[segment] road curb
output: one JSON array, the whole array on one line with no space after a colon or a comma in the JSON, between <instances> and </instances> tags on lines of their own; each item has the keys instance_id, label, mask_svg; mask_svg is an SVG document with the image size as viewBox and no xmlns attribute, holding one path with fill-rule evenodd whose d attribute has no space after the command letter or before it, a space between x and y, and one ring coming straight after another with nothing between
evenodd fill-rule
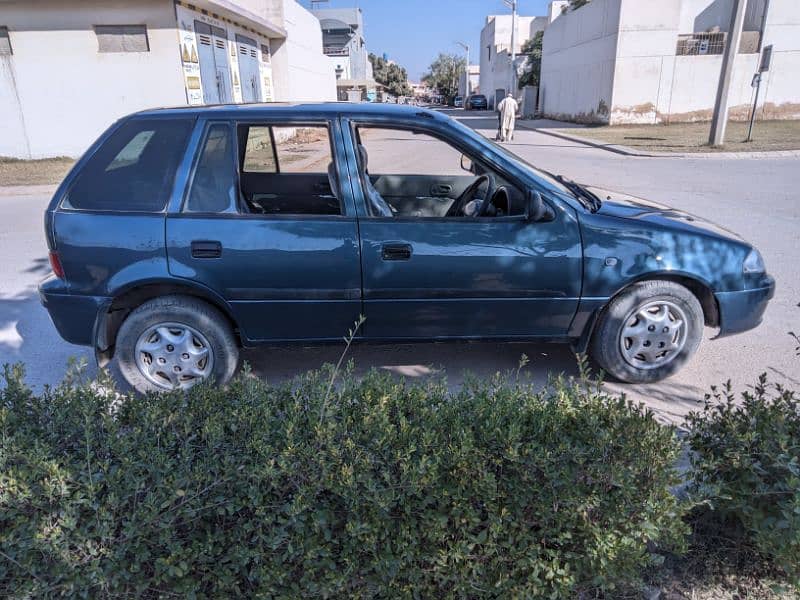
<instances>
[{"instance_id":1,"label":"road curb","mask_svg":"<svg viewBox=\"0 0 800 600\"><path fill-rule=\"evenodd\" d=\"M682 158L705 159L759 159L782 158L795 158L800 157L800 150L749 152L700 152L696 153L650 152L642 151L622 145L610 144L576 135L557 132L547 129L527 126L522 122L518 121L524 129L592 147L621 155L642 158Z\"/></svg>"}]
</instances>

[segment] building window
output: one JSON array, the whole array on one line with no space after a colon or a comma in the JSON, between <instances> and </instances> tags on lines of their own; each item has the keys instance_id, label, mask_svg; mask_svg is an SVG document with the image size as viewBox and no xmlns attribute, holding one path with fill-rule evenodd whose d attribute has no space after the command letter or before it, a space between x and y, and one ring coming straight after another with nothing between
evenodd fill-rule
<instances>
[{"instance_id":1,"label":"building window","mask_svg":"<svg viewBox=\"0 0 800 600\"><path fill-rule=\"evenodd\" d=\"M0 55L8 55L13 54L8 30L8 28L4 26L0 26Z\"/></svg>"},{"instance_id":2,"label":"building window","mask_svg":"<svg viewBox=\"0 0 800 600\"><path fill-rule=\"evenodd\" d=\"M94 27L98 42L98 51L102 53L141 52L149 52L149 45L147 35L147 30L145 25L97 25Z\"/></svg>"}]
</instances>

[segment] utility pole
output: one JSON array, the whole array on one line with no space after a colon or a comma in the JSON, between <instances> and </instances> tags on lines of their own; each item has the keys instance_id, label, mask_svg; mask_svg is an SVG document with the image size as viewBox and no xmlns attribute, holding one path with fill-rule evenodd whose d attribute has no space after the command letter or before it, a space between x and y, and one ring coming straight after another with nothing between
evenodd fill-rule
<instances>
[{"instance_id":1,"label":"utility pole","mask_svg":"<svg viewBox=\"0 0 800 600\"><path fill-rule=\"evenodd\" d=\"M511 44L510 52L511 60L511 69L509 91L510 93L514 94L516 83L516 71L515 64L516 54L515 50L516 38L517 1L518 0L503 0L506 5L511 8L512 12Z\"/></svg>"},{"instance_id":2,"label":"utility pole","mask_svg":"<svg viewBox=\"0 0 800 600\"><path fill-rule=\"evenodd\" d=\"M469 66L470 66L470 47L469 45L459 41L454 42L464 49L466 53L465 80L465 96L469 96L471 93L471 86Z\"/></svg>"},{"instance_id":3,"label":"utility pole","mask_svg":"<svg viewBox=\"0 0 800 600\"><path fill-rule=\"evenodd\" d=\"M724 144L728 115L729 90L736 57L739 50L744 21L747 0L733 0L733 11L723 56L722 65L709 139L709 145L718 146Z\"/></svg>"}]
</instances>

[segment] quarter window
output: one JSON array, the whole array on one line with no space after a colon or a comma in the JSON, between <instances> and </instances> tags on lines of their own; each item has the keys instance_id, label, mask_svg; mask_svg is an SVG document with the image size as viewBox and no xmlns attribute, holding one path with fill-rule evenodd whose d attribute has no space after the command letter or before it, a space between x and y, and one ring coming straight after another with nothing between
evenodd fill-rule
<instances>
[{"instance_id":1,"label":"quarter window","mask_svg":"<svg viewBox=\"0 0 800 600\"><path fill-rule=\"evenodd\" d=\"M147 34L147 30L145 25L97 25L94 27L98 42L98 51L102 53L145 52L149 52L149 44Z\"/></svg>"},{"instance_id":2,"label":"quarter window","mask_svg":"<svg viewBox=\"0 0 800 600\"><path fill-rule=\"evenodd\" d=\"M185 208L185 212L218 213L238 213L238 188L232 143L232 130L228 124L212 124L208 129L195 172L190 193Z\"/></svg>"},{"instance_id":3,"label":"quarter window","mask_svg":"<svg viewBox=\"0 0 800 600\"><path fill-rule=\"evenodd\" d=\"M104 210L154 212L163 209L171 192L177 166L184 153L186 144L193 122L187 119L132 119L121 125L88 160L79 173L63 202L63 207L84 210Z\"/></svg>"}]
</instances>

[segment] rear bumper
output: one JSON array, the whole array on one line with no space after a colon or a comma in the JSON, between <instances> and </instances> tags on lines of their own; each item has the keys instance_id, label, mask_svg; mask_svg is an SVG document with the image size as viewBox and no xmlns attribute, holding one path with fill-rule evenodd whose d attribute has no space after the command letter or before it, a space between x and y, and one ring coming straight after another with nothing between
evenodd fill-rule
<instances>
[{"instance_id":1,"label":"rear bumper","mask_svg":"<svg viewBox=\"0 0 800 600\"><path fill-rule=\"evenodd\" d=\"M94 333L97 316L100 310L108 305L109 299L105 297L78 295L71 295L67 292L65 284L54 277L50 277L40 284L39 291L41 303L48 312L60 336L66 341L73 344L88 346L94 346Z\"/></svg>"},{"instance_id":2,"label":"rear bumper","mask_svg":"<svg viewBox=\"0 0 800 600\"><path fill-rule=\"evenodd\" d=\"M765 285L757 288L732 292L723 292L715 294L718 303L720 316L720 327L719 336L725 336L745 331L754 328L760 324L769 301L773 298L775 291L775 282L773 278L768 277Z\"/></svg>"}]
</instances>

